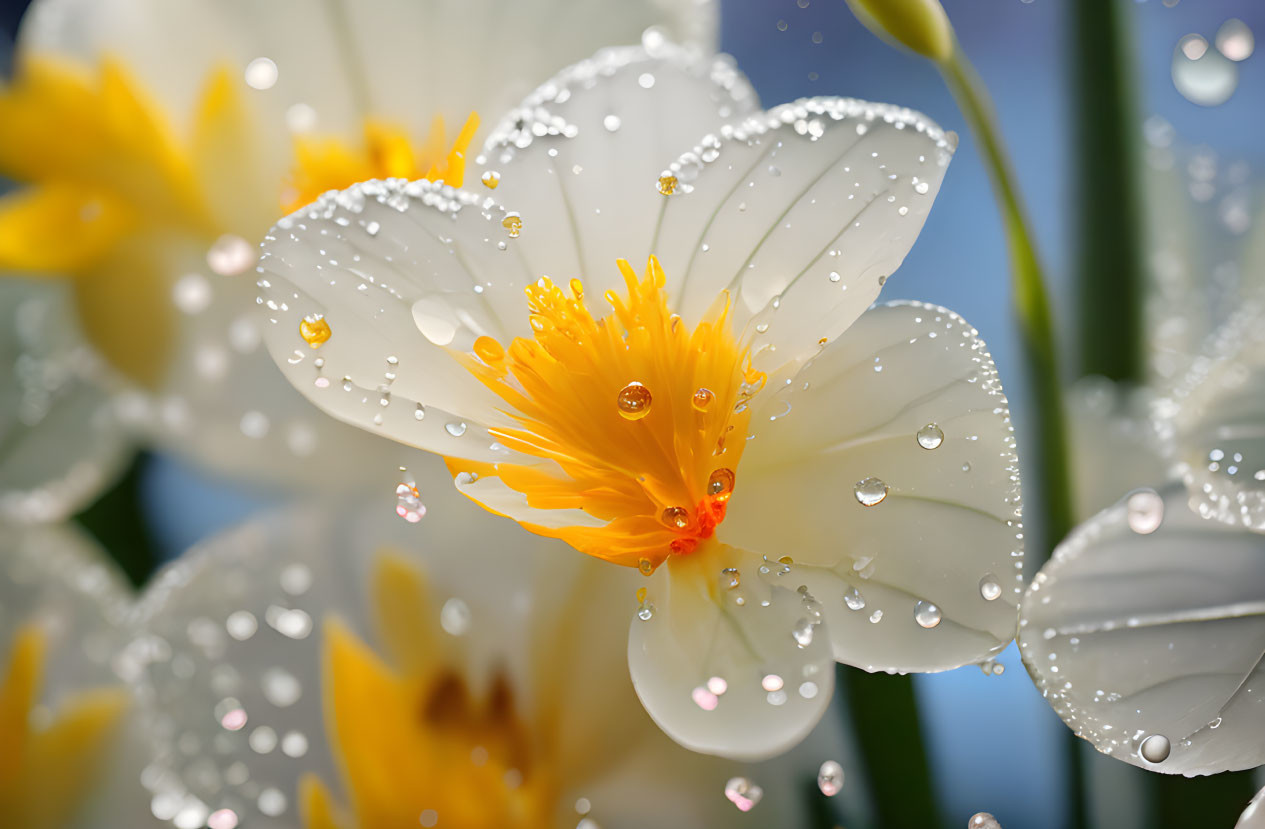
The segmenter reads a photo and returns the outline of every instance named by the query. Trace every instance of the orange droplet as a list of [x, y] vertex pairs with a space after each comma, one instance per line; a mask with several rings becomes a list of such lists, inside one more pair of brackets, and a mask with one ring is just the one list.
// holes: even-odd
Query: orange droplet
[[522, 220], [519, 214], [515, 213], [510, 213], [505, 216], [502, 222], [503, 227], [507, 229], [511, 238], [516, 238], [520, 235], [522, 227]]
[[692, 404], [695, 409], [701, 412], [706, 412], [715, 399], [714, 393], [710, 390], [703, 387], [699, 387], [692, 396]]
[[672, 195], [675, 191], [678, 184], [678, 179], [674, 176], [670, 174], [664, 174], [658, 180], [658, 191], [664, 195]]
[[634, 381], [622, 388], [617, 396], [617, 406], [621, 415], [628, 420], [638, 420], [644, 417], [649, 413], [652, 402], [652, 395], [649, 389], [642, 384]]
[[707, 494], [722, 502], [728, 500], [734, 488], [735, 482], [735, 473], [729, 468], [719, 468], [713, 472], [709, 478], [707, 489]]
[[299, 333], [303, 340], [313, 349], [319, 348], [324, 343], [330, 339], [332, 332], [328, 323], [321, 314], [310, 314], [301, 319], [299, 325]]
[[664, 510], [662, 514], [662, 518], [665, 524], [678, 529], [683, 529], [687, 527], [689, 523], [689, 514], [686, 509], [679, 507], [669, 507]]

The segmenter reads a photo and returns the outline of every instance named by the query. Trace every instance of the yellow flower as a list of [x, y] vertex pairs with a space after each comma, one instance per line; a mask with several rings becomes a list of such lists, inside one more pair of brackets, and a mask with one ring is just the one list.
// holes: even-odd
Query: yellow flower
[[25, 276], [64, 277], [73, 284], [73, 303], [84, 333], [113, 369], [126, 398], [126, 418], [162, 443], [220, 470], [292, 484], [353, 486], [369, 478], [373, 464], [360, 463], [361, 478], [322, 478], [316, 457], [328, 460], [336, 449], [363, 458], [375, 452], [397, 467], [399, 454], [311, 415], [310, 407], [272, 379], [275, 373], [260, 351], [248, 273], [255, 265], [254, 243], [278, 217], [324, 193], [369, 178], [426, 178], [460, 186], [479, 123], [477, 111], [502, 109], [528, 89], [525, 83], [606, 42], [633, 40], [654, 23], [706, 42], [714, 38], [714, 8], [706, 2], [668, 9], [646, 0], [599, 8], [586, 2], [505, 4], [488, 0], [453, 5], [380, 0], [310, 4], [300, 0], [229, 7], [206, 1], [174, 6], [153, 0], [36, 0], [23, 23], [13, 80], [0, 86], [0, 174], [22, 186], [0, 200], [0, 270]]
[[769, 757], [810, 731], [829, 704], [836, 659], [871, 670], [931, 671], [988, 659], [1013, 638], [1023, 555], [1018, 466], [1007, 404], [990, 355], [975, 329], [947, 309], [912, 301], [872, 305], [918, 235], [949, 163], [956, 139], [915, 111], [849, 99], [814, 97], [759, 112], [754, 93], [727, 59], [710, 60], [663, 42], [601, 53], [546, 82], [507, 117], [482, 150], [484, 173], [500, 176], [493, 197], [425, 182], [369, 182], [326, 197], [278, 223], [265, 243], [258, 281], [269, 349], [289, 380], [325, 411], [365, 429], [443, 455], [460, 491], [492, 512], [646, 576], [630, 632], [628, 668], [645, 708], [670, 735], [692, 749], [739, 757]]

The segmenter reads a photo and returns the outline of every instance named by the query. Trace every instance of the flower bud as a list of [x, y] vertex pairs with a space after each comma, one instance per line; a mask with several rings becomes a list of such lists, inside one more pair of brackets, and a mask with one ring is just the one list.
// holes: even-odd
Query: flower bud
[[846, 0], [853, 12], [864, 25], [879, 36], [896, 42], [927, 58], [940, 62], [947, 61], [953, 50], [953, 32], [945, 11], [938, 0]]

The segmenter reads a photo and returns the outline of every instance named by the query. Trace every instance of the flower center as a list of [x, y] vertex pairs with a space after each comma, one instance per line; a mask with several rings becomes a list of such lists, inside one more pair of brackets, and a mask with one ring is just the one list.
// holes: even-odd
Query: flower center
[[[614, 311], [596, 318], [587, 306], [581, 281], [571, 280], [568, 294], [546, 277], [526, 289], [533, 337], [516, 339], [506, 348], [486, 335], [474, 342], [474, 355], [457, 354], [467, 369], [501, 398], [520, 427], [490, 430], [507, 448], [543, 460], [535, 466], [503, 463], [474, 471], [499, 476], [508, 487], [525, 495], [529, 506], [539, 509], [578, 509], [607, 523], [601, 526], [542, 527], [523, 522], [529, 530], [565, 540], [583, 552], [650, 572], [669, 555], [692, 553], [722, 523], [746, 437], [747, 402], [765, 382], [765, 376], [751, 368], [748, 352], [731, 333], [728, 294], [722, 294], [692, 331], [667, 305], [664, 270], [653, 256], [642, 279], [624, 259], [617, 262], [627, 289], [626, 299], [609, 290], [604, 297]], [[470, 472], [469, 465], [453, 461], [449, 467]]]
[[479, 126], [478, 114], [472, 111], [449, 146], [443, 116], [434, 117], [426, 142], [415, 146], [405, 128], [373, 119], [365, 121], [362, 145], [354, 148], [337, 138], [327, 137], [295, 136], [295, 165], [282, 196], [283, 212], [290, 213], [314, 201], [326, 191], [345, 188], [357, 182], [372, 179], [397, 178], [439, 180], [458, 188], [463, 184], [467, 150]]

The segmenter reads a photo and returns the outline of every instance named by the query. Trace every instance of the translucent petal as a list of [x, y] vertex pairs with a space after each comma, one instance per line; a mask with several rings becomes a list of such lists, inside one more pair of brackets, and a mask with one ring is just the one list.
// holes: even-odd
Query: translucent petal
[[1255, 767], [1265, 761], [1265, 750], [1259, 736], [1265, 726], [1265, 706], [1262, 702], [1262, 642], [1265, 638], [1265, 608], [1259, 587], [1265, 583], [1265, 540], [1259, 535], [1201, 518], [1187, 507], [1181, 484], [1171, 484], [1161, 491], [1139, 490], [1078, 528], [1061, 545], [1030, 586], [1022, 602], [1019, 641], [1026, 666], [1052, 707], [1075, 732], [1115, 758], [1148, 769], [1191, 776]]
[[[260, 265], [260, 300], [268, 315], [263, 334], [271, 354], [288, 379], [314, 403], [336, 417], [382, 435], [449, 456], [492, 461], [505, 459], [509, 452], [494, 448], [485, 426], [509, 421], [497, 411], [500, 401], [454, 358], [449, 349], [470, 352], [476, 338], [486, 335], [505, 342], [511, 334], [529, 333], [521, 288], [535, 279], [522, 269], [504, 210], [464, 192], [426, 182], [392, 181], [363, 183], [326, 197], [280, 222], [266, 239]], [[326, 341], [312, 336], [313, 329], [329, 333]]]
[[834, 667], [818, 602], [778, 573], [786, 568], [739, 549], [724, 547], [705, 557], [671, 559], [665, 573], [650, 586], [630, 626], [629, 669], [638, 695], [654, 720], [677, 742], [695, 751], [742, 759], [758, 759], [778, 754], [802, 740], [821, 718], [833, 693]]
[[872, 303], [885, 279], [900, 265], [924, 223], [956, 144], [956, 137], [914, 111], [849, 99], [821, 98], [797, 101], [719, 129], [671, 165], [670, 172], [681, 182], [680, 191], [667, 199], [656, 249], [671, 279], [677, 308], [687, 319], [697, 318], [722, 290], [729, 290], [737, 308], [737, 325], [749, 318], [757, 364], [769, 369], [806, 359], [817, 352], [821, 338], [835, 339]]
[[[681, 750], [660, 733], [639, 706], [625, 673], [626, 621], [611, 605], [632, 604], [632, 586], [642, 577], [577, 554], [563, 545], [526, 533], [509, 521], [489, 519], [447, 485], [423, 495], [429, 510], [421, 522], [411, 525], [393, 516], [386, 504], [344, 504], [338, 510], [314, 503], [269, 515], [210, 540], [159, 575], [142, 603], [144, 674], [140, 684], [152, 700], [158, 735], [153, 772], [145, 778], [157, 802], [202, 803], [207, 809], [233, 808], [244, 823], [294, 822], [300, 774], [313, 771], [346, 804], [322, 709], [321, 666], [323, 620], [337, 616], [392, 669], [425, 671], [438, 666], [458, 671], [477, 695], [486, 692], [495, 674], [505, 672], [517, 709], [537, 745], [551, 745], [548, 761], [559, 788], [554, 826], [575, 819], [575, 798], [588, 797], [604, 826], [643, 826], [647, 811], [633, 808], [628, 799], [649, 790], [663, 793], [663, 803], [643, 804], [669, 826], [674, 808], [705, 823], [717, 816], [717, 791], [703, 789], [704, 779], [723, 779], [729, 769]], [[241, 709], [246, 723], [235, 731], [223, 727], [223, 715]], [[190, 746], [215, 747], [217, 763], [209, 766]], [[415, 726], [411, 710], [401, 729]], [[383, 570], [383, 559], [403, 563]], [[400, 578], [411, 567], [416, 577]]]
[[5, 279], [0, 281], [0, 381], [6, 392], [0, 396], [0, 516], [9, 522], [52, 521], [63, 519], [92, 501], [113, 479], [127, 459], [129, 449], [108, 394], [90, 381], [100, 362], [83, 346], [67, 301], [67, 287], [53, 283]]
[[793, 557], [793, 583], [804, 584], [822, 603], [836, 659], [868, 670], [934, 671], [983, 660], [1005, 647], [1015, 632], [1015, 609], [1022, 587], [1023, 540], [1018, 469], [1008, 408], [990, 355], [972, 327], [951, 311], [918, 302], [875, 306], [786, 385], [760, 394], [725, 522], [717, 529], [721, 539], [774, 557]]
[[[550, 79], [503, 119], [493, 132], [481, 157], [499, 202], [523, 215], [523, 232], [516, 246], [531, 275], [547, 275], [564, 284], [573, 276], [584, 280], [586, 294], [600, 298], [607, 289], [624, 290], [615, 262], [623, 257], [641, 266], [655, 250], [654, 238], [668, 200], [660, 191], [659, 177], [667, 161], [728, 119], [749, 114], [759, 103], [752, 89], [726, 56], [710, 57], [667, 43], [652, 43], [648, 48], [607, 49]], [[668, 269], [669, 282], [679, 276]]]
[[1229, 524], [1265, 532], [1265, 315], [1259, 307], [1249, 305], [1242, 309], [1212, 337], [1202, 356], [1195, 362], [1169, 398], [1157, 406], [1157, 422], [1164, 435], [1176, 441], [1178, 470], [1191, 494], [1191, 506], [1205, 516]]
[[1085, 377], [1068, 390], [1066, 401], [1071, 447], [1071, 459], [1077, 520], [1086, 520], [1112, 504], [1141, 481], [1160, 480], [1166, 475], [1168, 466], [1164, 444], [1150, 416], [1154, 393], [1147, 387], [1133, 387], [1115, 383], [1102, 377]]
[[1265, 789], [1261, 789], [1253, 798], [1236, 823], [1234, 829], [1265, 829]]

